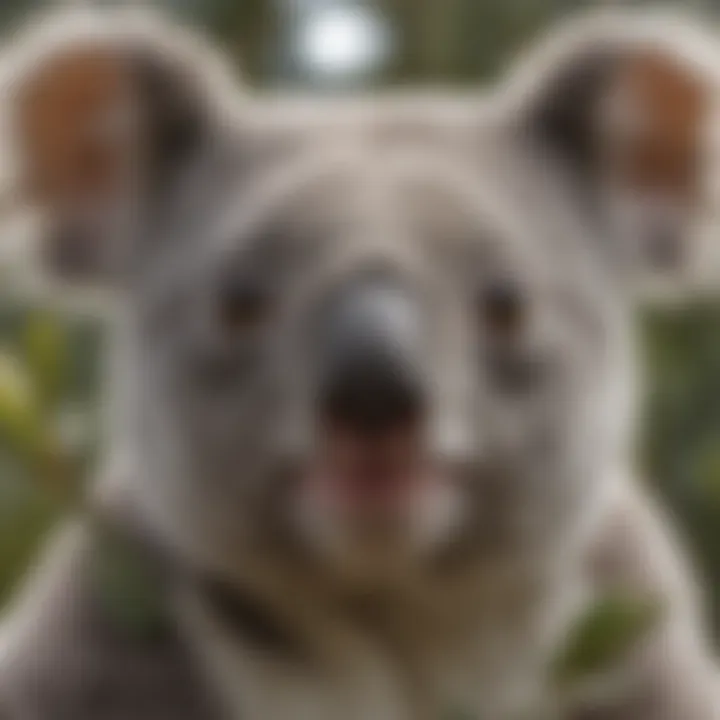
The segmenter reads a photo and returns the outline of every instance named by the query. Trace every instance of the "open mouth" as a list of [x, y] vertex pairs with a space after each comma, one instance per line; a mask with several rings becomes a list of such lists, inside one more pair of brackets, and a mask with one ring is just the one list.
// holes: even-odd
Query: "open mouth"
[[420, 434], [415, 428], [400, 428], [377, 434], [364, 434], [340, 427], [332, 427], [325, 432], [321, 444], [316, 480], [327, 491], [354, 509], [380, 510], [393, 508], [403, 503], [407, 496], [428, 480], [431, 464], [425, 452]]
[[325, 424], [321, 429], [313, 458], [302, 474], [297, 518], [301, 524], [303, 537], [324, 552], [351, 551], [355, 569], [358, 556], [375, 568], [409, 553], [422, 553], [453, 536], [462, 519], [462, 492], [457, 473], [432, 452], [425, 429], [419, 422], [405, 423], [384, 428], [375, 432], [361, 431], [356, 427], [337, 422]]
[[305, 490], [328, 511], [345, 519], [367, 523], [394, 522], [411, 513], [426, 497], [434, 494], [444, 483], [445, 476], [436, 459], [428, 450], [425, 434], [418, 423], [408, 423], [376, 432], [363, 431], [338, 423], [325, 423], [322, 428], [314, 460], [305, 475]]

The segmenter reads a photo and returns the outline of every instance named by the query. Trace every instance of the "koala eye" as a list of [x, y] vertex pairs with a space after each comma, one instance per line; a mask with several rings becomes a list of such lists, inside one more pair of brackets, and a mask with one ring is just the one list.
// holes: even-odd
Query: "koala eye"
[[510, 338], [520, 331], [524, 323], [527, 312], [525, 299], [521, 290], [513, 281], [503, 279], [494, 281], [482, 289], [479, 300], [479, 312], [481, 321], [487, 331], [493, 336], [499, 338]]
[[268, 317], [272, 309], [271, 295], [266, 286], [258, 280], [242, 278], [231, 278], [223, 283], [220, 289], [217, 302], [217, 310], [218, 320], [223, 329], [232, 332], [252, 330], [262, 324]]

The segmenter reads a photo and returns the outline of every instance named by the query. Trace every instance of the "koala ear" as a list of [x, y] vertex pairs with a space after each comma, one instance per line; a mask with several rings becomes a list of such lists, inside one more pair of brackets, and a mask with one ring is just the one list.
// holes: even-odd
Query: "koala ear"
[[223, 100], [237, 92], [229, 70], [197, 38], [147, 11], [101, 8], [68, 10], [34, 23], [31, 30], [19, 36], [4, 58], [5, 109], [16, 199], [43, 215], [44, 225], [41, 251], [45, 267], [58, 276], [91, 279], [112, 270], [129, 239], [131, 224], [140, 222], [211, 135]]
[[507, 87], [513, 118], [550, 163], [561, 164], [569, 175], [577, 198], [602, 226], [609, 248], [638, 281], [661, 279], [677, 286], [702, 282], [696, 273], [714, 266], [714, 283], [720, 279], [720, 265], [700, 227], [715, 206], [711, 183], [714, 158], [712, 135], [720, 77], [720, 52], [713, 37], [684, 19], [628, 11], [600, 13], [573, 19], [545, 38], [511, 71]]

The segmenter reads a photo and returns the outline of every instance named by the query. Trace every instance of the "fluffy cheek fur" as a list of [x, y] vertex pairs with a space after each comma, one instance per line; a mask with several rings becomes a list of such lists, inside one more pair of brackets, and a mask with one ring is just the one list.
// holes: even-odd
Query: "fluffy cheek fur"
[[[629, 345], [623, 338], [623, 323], [614, 324], [600, 314], [597, 323], [586, 322], [585, 332], [598, 334], [591, 342], [571, 342], [569, 326], [558, 327], [557, 346], [545, 348], [549, 363], [542, 381], [530, 396], [513, 399], [495, 392], [486, 400], [483, 444], [487, 471], [478, 474], [473, 483], [472, 523], [496, 555], [505, 550], [514, 555], [545, 553], [567, 545], [569, 536], [585, 531], [594, 518], [601, 514], [613, 469], [623, 456], [634, 404], [634, 383], [630, 381], [632, 358]], [[607, 335], [606, 325], [613, 330], [612, 337]]]

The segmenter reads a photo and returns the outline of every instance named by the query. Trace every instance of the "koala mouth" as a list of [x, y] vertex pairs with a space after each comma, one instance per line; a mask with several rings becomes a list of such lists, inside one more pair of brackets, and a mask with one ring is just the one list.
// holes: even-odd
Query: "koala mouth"
[[414, 423], [374, 433], [364, 432], [335, 423], [325, 425], [321, 434], [315, 461], [307, 479], [315, 490], [340, 509], [351, 514], [372, 514], [401, 511], [413, 496], [437, 477], [420, 426]]

